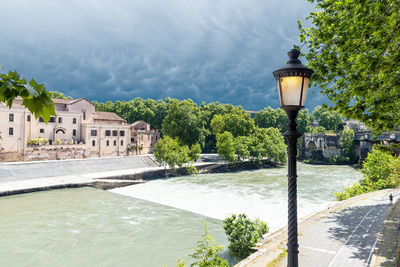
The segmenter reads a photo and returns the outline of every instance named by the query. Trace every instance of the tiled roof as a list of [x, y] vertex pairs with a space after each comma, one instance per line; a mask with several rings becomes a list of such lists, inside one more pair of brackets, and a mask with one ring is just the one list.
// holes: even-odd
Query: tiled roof
[[142, 120], [139, 121], [137, 121], [131, 124], [131, 126], [135, 126], [140, 123], [144, 123], [149, 124]]
[[52, 98], [52, 101], [56, 104], [70, 104], [71, 100], [72, 101], [74, 100], [66, 99], [58, 99]]
[[116, 114], [112, 112], [95, 112], [93, 115], [93, 119], [96, 120], [101, 120], [118, 121], [124, 121], [125, 123], [125, 120], [120, 117]]

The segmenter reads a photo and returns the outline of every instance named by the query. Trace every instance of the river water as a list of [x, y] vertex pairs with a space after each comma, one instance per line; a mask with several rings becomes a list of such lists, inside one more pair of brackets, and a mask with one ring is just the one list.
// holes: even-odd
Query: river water
[[[221, 244], [228, 245], [222, 226], [221, 220], [233, 213], [245, 213], [254, 218], [258, 217], [266, 221], [273, 231], [285, 225], [287, 220], [287, 171], [286, 167], [233, 173], [209, 174], [155, 180], [142, 184], [105, 191], [89, 188], [55, 190], [0, 198], [0, 266], [128, 266], [147, 267], [168, 265], [175, 266], [175, 262], [178, 257], [188, 258], [204, 230], [203, 222], [208, 221], [208, 230]], [[318, 166], [298, 164], [298, 196], [299, 218], [325, 207], [334, 200], [333, 191], [338, 191], [361, 178], [361, 174], [352, 168], [345, 166]]]

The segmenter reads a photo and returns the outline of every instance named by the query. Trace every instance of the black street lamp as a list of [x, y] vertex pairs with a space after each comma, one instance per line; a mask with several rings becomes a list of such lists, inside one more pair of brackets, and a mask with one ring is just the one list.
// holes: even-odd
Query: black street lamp
[[298, 58], [300, 53], [297, 49], [293, 49], [288, 52], [289, 59], [283, 67], [273, 72], [274, 77], [277, 81], [279, 95], [281, 107], [286, 112], [289, 119], [288, 130], [284, 135], [288, 143], [288, 229], [288, 242], [287, 244], [288, 260], [287, 267], [298, 267], [298, 246], [297, 210], [297, 169], [296, 164], [297, 150], [296, 146], [297, 140], [302, 134], [298, 133], [296, 127], [296, 118], [298, 113], [304, 106], [305, 100], [311, 77], [314, 71], [305, 67]]

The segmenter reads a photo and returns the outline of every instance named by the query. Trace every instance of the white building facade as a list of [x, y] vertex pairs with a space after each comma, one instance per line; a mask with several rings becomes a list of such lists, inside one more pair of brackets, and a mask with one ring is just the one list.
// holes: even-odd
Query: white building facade
[[[47, 159], [79, 158], [92, 157], [122, 156], [127, 155], [130, 138], [130, 125], [124, 120], [114, 113], [108, 112], [96, 112], [94, 104], [83, 98], [70, 100], [58, 99], [53, 99], [56, 116], [51, 118], [47, 124], [40, 118], [36, 119], [21, 103], [20, 99], [15, 100], [11, 108], [3, 104], [0, 105], [0, 129], [2, 138], [0, 141], [0, 161], [36, 160]], [[36, 140], [41, 140], [41, 144], [31, 144]]]

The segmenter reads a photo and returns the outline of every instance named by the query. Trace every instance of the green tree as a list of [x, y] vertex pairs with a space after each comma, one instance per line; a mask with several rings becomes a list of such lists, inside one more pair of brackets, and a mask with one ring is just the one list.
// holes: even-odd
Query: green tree
[[233, 136], [230, 132], [225, 131], [225, 132], [217, 134], [217, 141], [216, 145], [218, 154], [222, 156], [227, 161], [232, 163], [235, 162], [235, 142]]
[[286, 152], [286, 145], [283, 137], [279, 130], [275, 128], [268, 128], [266, 129], [257, 127], [250, 141], [249, 148], [249, 154], [252, 160], [258, 162], [267, 157], [270, 161], [280, 163], [285, 163], [287, 159]]
[[270, 127], [279, 129], [281, 133], [283, 133], [287, 131], [288, 123], [288, 119], [286, 114], [284, 110], [279, 108], [275, 110], [275, 109], [269, 107], [256, 113], [256, 123], [258, 127], [263, 128], [270, 128]]
[[354, 149], [354, 139], [355, 135], [354, 130], [346, 128], [342, 131], [341, 138], [341, 146], [342, 156], [347, 158], [351, 161], [354, 161], [355, 156]]
[[308, 109], [302, 109], [298, 114], [296, 121], [297, 125], [297, 131], [302, 134], [304, 134], [306, 131], [307, 133], [307, 127], [310, 125], [311, 121], [311, 117], [309, 113]]
[[63, 93], [56, 91], [49, 91], [50, 95], [51, 98], [58, 99], [67, 99], [71, 100], [74, 99], [70, 96], [66, 97]]
[[254, 221], [247, 218], [246, 214], [242, 214], [236, 215], [235, 214], [230, 217], [226, 218], [223, 222], [225, 231], [227, 236], [230, 243], [228, 247], [230, 252], [235, 256], [242, 260], [254, 252], [253, 248], [262, 237], [265, 234], [270, 230], [266, 223], [257, 219]]
[[344, 121], [343, 119], [337, 111], [330, 110], [321, 106], [317, 106], [313, 111], [311, 117], [312, 122], [314, 123], [318, 123], [318, 125], [324, 127], [327, 131], [331, 130], [333, 131], [339, 131], [342, 125], [343, 127]]
[[184, 100], [180, 102], [177, 100], [173, 100], [168, 109], [168, 114], [164, 120], [162, 124], [162, 131], [164, 135], [166, 135], [179, 138], [183, 144], [188, 145], [192, 145], [198, 143], [204, 146], [205, 134], [204, 125], [200, 118], [199, 114], [199, 110], [197, 106], [193, 101], [189, 100]]
[[211, 122], [211, 127], [214, 134], [222, 133], [226, 131], [231, 132], [234, 137], [241, 136], [246, 136], [250, 135], [253, 130], [254, 130], [255, 124], [253, 119], [251, 119], [249, 114], [242, 110], [236, 109], [229, 113], [222, 115], [215, 115]]
[[315, 70], [313, 81], [320, 87], [323, 94], [327, 95], [333, 104], [334, 109], [338, 111], [346, 118], [352, 118], [364, 122], [367, 126], [377, 132], [384, 130], [391, 130], [400, 124], [400, 81], [399, 77], [400, 69], [399, 59], [400, 55], [399, 43], [400, 31], [400, 2], [396, 0], [372, 0], [367, 2], [354, 0], [339, 1], [325, 0], [307, 0], [315, 6], [316, 11], [311, 12], [308, 18], [313, 24], [309, 27], [304, 27], [299, 20], [300, 36], [300, 41], [304, 44], [309, 67]]
[[186, 154], [188, 149], [182, 148], [178, 138], [173, 138], [166, 136], [159, 140], [155, 146], [154, 156], [158, 162], [163, 163], [167, 163], [172, 170], [175, 170], [177, 166], [182, 167], [185, 161], [186, 157], [185, 152]]
[[364, 185], [368, 185], [371, 183], [376, 183], [381, 180], [386, 180], [390, 175], [392, 171], [392, 164], [394, 157], [388, 152], [373, 148], [372, 152], [368, 154], [366, 159], [361, 170], [364, 176], [360, 183], [360, 184]]
[[[269, 107], [256, 113], [256, 125], [261, 128], [270, 128], [270, 127], [279, 129], [282, 134], [287, 131], [288, 123], [288, 119], [286, 114], [283, 109], [279, 108], [275, 110]], [[301, 133], [305, 133], [307, 128], [310, 124], [310, 115], [307, 109], [304, 109], [300, 111], [296, 120], [297, 124], [297, 130]]]
[[23, 78], [15, 71], [9, 71], [8, 74], [0, 74], [0, 103], [6, 103], [7, 107], [11, 107], [13, 102], [17, 97], [21, 97], [22, 101], [22, 105], [26, 107], [31, 113], [33, 113], [36, 119], [41, 116], [44, 121], [48, 122], [51, 116], [55, 116], [56, 114], [54, 109], [54, 105], [49, 92], [45, 90], [44, 84], [38, 84], [33, 78], [28, 82]]
[[200, 157], [201, 148], [199, 144], [193, 144], [190, 148], [186, 145], [181, 144], [178, 138], [172, 138], [168, 136], [164, 136], [164, 138], [160, 139], [155, 146], [154, 154], [156, 159], [159, 163], [164, 163], [168, 164], [171, 169], [175, 171], [177, 167], [183, 167], [186, 163], [186, 168], [188, 172], [193, 173], [197, 172], [197, 169], [191, 165]]
[[314, 134], [319, 133], [324, 133], [329, 132], [324, 128], [326, 127], [320, 126], [315, 127], [309, 126], [306, 128], [306, 132]]
[[241, 162], [244, 160], [248, 159], [250, 155], [249, 147], [251, 142], [251, 137], [249, 136], [239, 136], [233, 141], [235, 141], [234, 145], [235, 147], [236, 161]]

